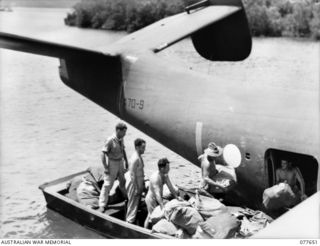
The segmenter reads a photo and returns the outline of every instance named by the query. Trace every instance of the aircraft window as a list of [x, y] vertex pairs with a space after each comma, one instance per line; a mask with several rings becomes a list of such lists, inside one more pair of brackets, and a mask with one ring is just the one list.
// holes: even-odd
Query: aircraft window
[[[313, 156], [296, 153], [285, 151], [273, 149], [267, 149], [265, 156], [266, 173], [268, 180], [267, 186], [271, 187], [275, 184], [276, 180], [275, 175], [276, 170], [281, 167], [281, 160], [286, 160], [292, 163], [292, 166], [296, 168], [301, 174], [303, 178], [305, 185], [305, 192], [307, 196], [311, 196], [313, 194], [317, 191], [318, 165], [317, 160]], [[297, 183], [298, 187], [302, 184]]]

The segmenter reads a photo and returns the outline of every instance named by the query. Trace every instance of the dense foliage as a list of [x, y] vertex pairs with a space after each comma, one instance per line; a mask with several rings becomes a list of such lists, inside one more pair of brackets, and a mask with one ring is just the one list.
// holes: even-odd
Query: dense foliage
[[303, 37], [313, 37], [320, 40], [320, 3], [314, 0], [299, 0], [295, 1], [285, 0], [246, 0], [244, 3], [246, 7], [246, 10], [252, 33], [254, 36], [258, 36], [262, 35], [267, 36], [280, 36]]
[[[74, 26], [96, 28], [112, 30], [123, 30], [130, 32], [137, 30], [167, 16], [175, 14], [184, 11], [184, 7], [196, 0], [83, 0], [74, 6], [74, 10], [65, 19], [66, 24]], [[252, 32], [253, 36], [279, 36], [302, 37], [312, 37], [316, 39], [320, 39], [320, 2], [316, 0], [243, 0]]]

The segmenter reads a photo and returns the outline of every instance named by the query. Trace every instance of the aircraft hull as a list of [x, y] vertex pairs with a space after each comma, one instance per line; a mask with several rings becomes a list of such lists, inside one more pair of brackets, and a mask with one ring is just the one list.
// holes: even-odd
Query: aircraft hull
[[[136, 53], [129, 51], [122, 51], [121, 60], [111, 67], [111, 63], [93, 63], [100, 69], [96, 69], [94, 80], [91, 76], [92, 70], [85, 69], [86, 64], [82, 64], [84, 69], [80, 70], [78, 62], [70, 61], [62, 61], [60, 71], [62, 80], [69, 86], [124, 120], [196, 165], [201, 165], [197, 158], [201, 154], [208, 143], [212, 141], [221, 146], [231, 143], [237, 145], [240, 150], [242, 158], [242, 164], [236, 170], [238, 181], [237, 196], [233, 195], [239, 203], [252, 204], [255, 208], [261, 205], [263, 190], [270, 185], [266, 163], [266, 154], [269, 149], [276, 149], [311, 156], [317, 160], [319, 156], [319, 131], [318, 92], [307, 90], [303, 91], [292, 88], [285, 90], [270, 86], [258, 84], [254, 85], [247, 85], [236, 80], [228, 81], [221, 79], [213, 79], [209, 76], [184, 68], [178, 63], [161, 59], [150, 52], [142, 53]], [[317, 174], [315, 179], [319, 181], [319, 168], [317, 168]], [[121, 76], [114, 76], [115, 71], [118, 75], [121, 69]], [[68, 71], [68, 77], [64, 76]]]
[[214, 142], [221, 146], [231, 143], [239, 147], [242, 157], [242, 164], [236, 169], [239, 183], [239, 190], [242, 194], [250, 192], [245, 200], [258, 201], [256, 205], [260, 203], [263, 190], [269, 186], [269, 182], [265, 162], [265, 156], [268, 149], [278, 149], [312, 156], [318, 160], [319, 154], [319, 130], [318, 95], [316, 91], [302, 91], [293, 88], [283, 91], [273, 87], [259, 84], [246, 86], [236, 79], [232, 81], [214, 80], [209, 76], [197, 73], [191, 70], [187, 70], [179, 65], [153, 56], [147, 55], [133, 62], [125, 59], [128, 73], [124, 73], [123, 93], [120, 100], [124, 101], [123, 107], [120, 111], [120, 117], [129, 122], [139, 129], [196, 165], [201, 165], [197, 159], [209, 142]]

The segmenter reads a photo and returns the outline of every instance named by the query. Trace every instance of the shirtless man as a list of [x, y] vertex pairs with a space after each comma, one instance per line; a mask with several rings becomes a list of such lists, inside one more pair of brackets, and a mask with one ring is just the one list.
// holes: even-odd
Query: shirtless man
[[125, 182], [124, 174], [125, 172], [124, 163], [127, 163], [123, 140], [124, 136], [126, 135], [127, 127], [125, 124], [120, 122], [116, 126], [116, 131], [114, 135], [108, 138], [103, 147], [101, 155], [102, 163], [105, 169], [104, 176], [104, 181], [99, 198], [99, 211], [103, 213], [106, 209], [108, 203], [109, 193], [113, 185], [114, 181], [118, 178], [119, 182], [119, 187], [124, 195], [126, 197]]
[[[291, 164], [291, 163], [286, 160], [281, 160], [281, 168], [277, 169], [276, 172], [276, 183], [287, 183], [291, 188], [295, 195], [301, 200], [303, 200], [307, 198], [305, 194], [305, 186], [304, 181], [299, 169], [297, 168], [293, 168]], [[297, 181], [300, 185], [300, 189], [298, 188], [297, 183]]]
[[208, 146], [203, 155], [199, 156], [199, 160], [201, 161], [201, 167], [202, 175], [201, 186], [200, 188], [209, 193], [219, 198], [223, 197], [224, 193], [231, 189], [236, 183], [236, 176], [234, 168], [228, 167], [223, 166], [216, 163], [216, 158], [222, 155], [222, 148], [216, 145], [215, 143], [211, 142]]
[[163, 158], [158, 161], [158, 171], [155, 172], [151, 175], [149, 189], [145, 199], [148, 211], [148, 215], [146, 220], [145, 223], [145, 228], [147, 228], [149, 224], [149, 220], [150, 216], [155, 208], [156, 208], [159, 204], [162, 211], [164, 207], [163, 198], [163, 187], [166, 183], [170, 191], [174, 196], [174, 197], [179, 200], [183, 200], [178, 196], [178, 191], [174, 188], [168, 175], [170, 169], [169, 162], [167, 158]]
[[144, 187], [144, 164], [143, 160], [141, 156], [145, 152], [146, 144], [145, 140], [139, 138], [134, 141], [135, 151], [131, 157], [129, 161], [129, 167], [128, 171], [125, 175], [126, 181], [126, 189], [128, 197], [127, 211], [126, 216], [126, 221], [129, 223], [134, 223], [136, 218], [137, 213], [139, 204]]

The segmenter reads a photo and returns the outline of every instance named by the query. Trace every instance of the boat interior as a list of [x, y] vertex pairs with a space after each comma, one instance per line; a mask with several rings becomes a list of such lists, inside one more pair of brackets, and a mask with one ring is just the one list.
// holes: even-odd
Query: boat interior
[[[109, 199], [108, 207], [104, 214], [108, 215], [115, 218], [125, 221], [126, 215], [126, 208], [127, 208], [125, 199], [124, 198], [120, 196], [120, 197], [111, 196]], [[144, 201], [144, 197], [142, 197], [137, 215], [135, 224], [142, 227], [144, 226], [145, 219], [147, 218], [147, 214], [148, 214], [146, 205]], [[71, 191], [67, 184], [65, 187], [57, 191], [58, 193], [71, 199], [77, 202], [79, 202], [77, 198], [72, 193], [70, 196]], [[103, 181], [98, 183], [101, 188]]]
[[[114, 194], [115, 195], [110, 195], [109, 198], [108, 209], [103, 213], [105, 214], [123, 221], [125, 221], [126, 215], [126, 210], [127, 206], [126, 201], [122, 195], [121, 190], [120, 192], [119, 186]], [[76, 191], [81, 181], [83, 174], [76, 176], [71, 179], [65, 181], [58, 184], [59, 187], [55, 186], [55, 192], [76, 202], [80, 204], [80, 203], [77, 197]], [[145, 193], [143, 193], [139, 206], [139, 208], [136, 219], [135, 225], [142, 227], [144, 227], [144, 223], [147, 217], [148, 213], [145, 201]], [[185, 189], [179, 186], [179, 192], [182, 197], [187, 200], [191, 197], [195, 195], [195, 191], [192, 189]], [[168, 195], [165, 200], [170, 200], [174, 197], [172, 195]], [[102, 188], [103, 180], [97, 183]], [[98, 197], [95, 198], [98, 200]]]

